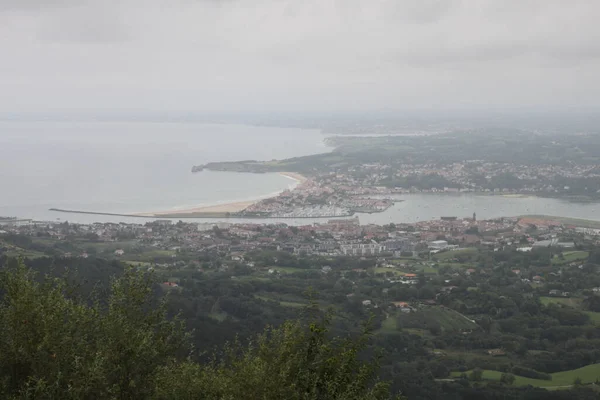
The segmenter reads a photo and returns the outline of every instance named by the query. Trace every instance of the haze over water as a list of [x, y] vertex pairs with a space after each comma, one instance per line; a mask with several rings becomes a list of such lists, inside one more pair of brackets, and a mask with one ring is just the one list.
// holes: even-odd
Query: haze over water
[[[100, 222], [133, 222], [142, 223], [152, 219], [51, 212], [48, 208], [59, 208], [101, 212], [130, 213], [177, 209], [266, 197], [292, 186], [295, 182], [278, 174], [251, 174], [204, 171], [196, 174], [190, 172], [192, 166], [213, 161], [230, 161], [250, 159], [263, 160], [278, 159], [330, 151], [323, 142], [324, 136], [318, 130], [189, 123], [103, 122], [45, 122], [0, 122], [0, 215], [41, 220], [66, 220], [83, 223]], [[403, 200], [383, 213], [359, 214], [361, 223], [413, 222], [447, 216], [470, 217], [475, 211], [480, 219], [529, 214], [542, 214], [600, 220], [600, 203], [583, 204], [548, 198], [510, 198], [499, 196], [418, 194], [398, 197]], [[250, 220], [230, 219], [231, 222], [283, 222], [294, 225], [326, 221], [326, 219], [286, 219]], [[211, 219], [193, 219], [199, 222], [218, 221]]]
[[192, 166], [213, 161], [230, 161], [248, 159], [265, 160], [298, 156], [330, 151], [323, 142], [323, 136], [317, 130], [209, 124], [125, 122], [0, 122], [0, 216], [13, 216], [46, 220], [65, 219], [82, 222], [89, 222], [107, 219], [90, 216], [49, 212], [48, 208], [59, 208], [102, 212], [125, 213], [165, 210], [260, 198], [284, 190], [295, 183], [291, 180], [278, 174], [243, 174], [205, 171], [197, 174], [190, 173]]

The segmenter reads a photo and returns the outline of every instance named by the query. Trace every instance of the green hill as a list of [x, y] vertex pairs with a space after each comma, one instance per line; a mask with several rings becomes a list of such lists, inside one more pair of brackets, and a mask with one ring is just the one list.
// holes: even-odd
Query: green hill
[[[514, 384], [516, 386], [525, 386], [529, 385], [537, 387], [550, 388], [570, 387], [574, 383], [575, 379], [579, 378], [583, 384], [587, 384], [595, 382], [598, 379], [600, 379], [600, 364], [593, 364], [578, 369], [563, 371], [551, 374], [553, 380], [547, 380], [535, 379], [518, 376], [517, 375]], [[488, 370], [483, 370], [483, 379], [488, 380], [499, 381], [502, 374], [500, 371]], [[453, 372], [451, 376], [456, 377], [460, 376], [463, 372]], [[467, 376], [473, 371], [466, 371]]]

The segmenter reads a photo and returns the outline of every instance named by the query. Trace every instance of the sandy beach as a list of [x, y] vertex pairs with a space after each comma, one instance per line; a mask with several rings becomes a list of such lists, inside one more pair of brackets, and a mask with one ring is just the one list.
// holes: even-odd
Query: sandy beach
[[150, 216], [181, 215], [203, 213], [232, 213], [242, 211], [257, 201], [244, 201], [242, 202], [238, 202], [226, 203], [208, 206], [204, 206], [185, 209], [170, 210], [145, 213], [137, 213], [134, 215], [146, 216]]
[[300, 183], [302, 183], [306, 181], [307, 179], [306, 177], [298, 173], [292, 172], [280, 172], [279, 174], [299, 182]]
[[[164, 216], [173, 216], [199, 214], [219, 214], [240, 212], [263, 199], [235, 202], [204, 206], [182, 209], [158, 211], [154, 212], [135, 213], [134, 215], [141, 216], [157, 217]], [[300, 174], [292, 172], [282, 172], [279, 174], [293, 180], [300, 184], [308, 180], [307, 178]], [[277, 197], [275, 195], [270, 197]]]

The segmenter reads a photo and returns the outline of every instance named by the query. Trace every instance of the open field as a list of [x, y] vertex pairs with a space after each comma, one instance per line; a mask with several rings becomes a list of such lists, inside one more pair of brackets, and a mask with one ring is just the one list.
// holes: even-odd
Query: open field
[[467, 248], [463, 249], [450, 251], [446, 251], [439, 253], [433, 255], [433, 258], [437, 260], [447, 260], [459, 257], [460, 256], [468, 255], [470, 256], [475, 254], [479, 251], [475, 248]]
[[[585, 384], [593, 383], [598, 379], [600, 379], [600, 364], [593, 364], [577, 369], [559, 372], [551, 374], [553, 380], [545, 380], [528, 378], [517, 376], [514, 385], [517, 386], [525, 386], [529, 385], [543, 388], [562, 387], [566, 388], [572, 385], [577, 378], [581, 379], [582, 383]], [[483, 379], [496, 381], [500, 380], [502, 372], [490, 370], [483, 370]], [[458, 377], [463, 373], [461, 372], [452, 372], [450, 376]], [[466, 371], [467, 377], [472, 371]]]
[[588, 315], [590, 317], [590, 321], [597, 325], [600, 325], [600, 312], [586, 311], [583, 312]]
[[294, 302], [284, 301], [280, 301], [279, 304], [284, 307], [299, 308], [305, 307], [307, 305], [306, 303]]
[[581, 304], [582, 299], [578, 298], [551, 297], [540, 297], [540, 300], [542, 304], [546, 305], [554, 303], [555, 304], [560, 304], [575, 308], [578, 308]]
[[391, 273], [395, 275], [404, 275], [404, 273], [397, 270], [398, 269], [381, 267], [377, 267], [375, 268], [374, 269], [374, 273], [378, 274], [382, 274]]
[[381, 327], [380, 332], [390, 334], [390, 333], [394, 333], [398, 331], [397, 322], [397, 318], [395, 314], [391, 314], [382, 322], [382, 326]]
[[281, 273], [289, 274], [294, 273], [301, 272], [310, 271], [310, 269], [297, 268], [293, 267], [288, 267], [274, 266], [272, 268]]
[[303, 301], [293, 301], [293, 299], [279, 300], [281, 299], [274, 297], [278, 295], [273, 296], [265, 294], [260, 294], [262, 295], [254, 295], [254, 297], [265, 301], [271, 301], [275, 302], [284, 307], [296, 308], [300, 308], [304, 307], [308, 305], [308, 303]]
[[563, 257], [562, 259], [555, 255], [551, 261], [553, 265], [561, 265], [569, 263], [576, 261], [583, 261], [587, 259], [590, 253], [586, 251], [571, 251], [567, 252], [563, 252]]
[[153, 263], [141, 261], [124, 261], [125, 264], [130, 265], [136, 267], [151, 267]]
[[172, 259], [177, 253], [176, 251], [170, 250], [150, 249], [152, 250], [145, 251], [135, 254], [126, 252], [124, 256], [118, 258], [125, 263], [136, 262], [152, 263], [161, 260], [158, 262], [164, 262], [168, 259]]
[[[545, 305], [552, 304], [559, 304], [575, 308], [576, 309], [581, 309], [581, 304], [584, 299], [578, 298], [574, 298], [552, 297], [540, 297], [541, 303]], [[583, 312], [589, 316], [591, 322], [597, 325], [600, 325], [600, 312], [587, 311], [583, 310]]]
[[[397, 329], [419, 329], [428, 330], [432, 328], [444, 331], [448, 331], [469, 330], [478, 329], [478, 325], [458, 312], [442, 306], [427, 306], [419, 309], [415, 312], [407, 313], [398, 313], [396, 319]], [[392, 322], [387, 322], [387, 328], [391, 327]]]
[[4, 253], [6, 256], [11, 257], [20, 257], [33, 259], [36, 258], [45, 257], [46, 255], [40, 252], [35, 251], [31, 250], [16, 249], [12, 249]]
[[553, 220], [561, 223], [567, 225], [573, 225], [579, 227], [591, 228], [596, 229], [600, 229], [600, 221], [573, 218], [552, 216], [544, 215], [524, 215], [520, 218], [527, 218], [542, 219]]

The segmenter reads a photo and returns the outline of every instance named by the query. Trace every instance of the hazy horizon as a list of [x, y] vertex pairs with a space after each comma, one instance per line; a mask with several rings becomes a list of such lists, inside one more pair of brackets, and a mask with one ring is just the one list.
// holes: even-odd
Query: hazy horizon
[[0, 50], [4, 56], [0, 69], [0, 110], [5, 114], [73, 114], [126, 111], [222, 114], [316, 113], [394, 110], [518, 110], [597, 110], [600, 104], [597, 94], [600, 90], [600, 30], [595, 17], [600, 14], [600, 3], [592, 1], [538, 1], [502, 2], [490, 0], [476, 2], [421, 0], [359, 2], [355, 1], [313, 0], [305, 1], [183, 0], [167, 2], [161, 0], [81, 1], [1, 0], [0, 5]]

